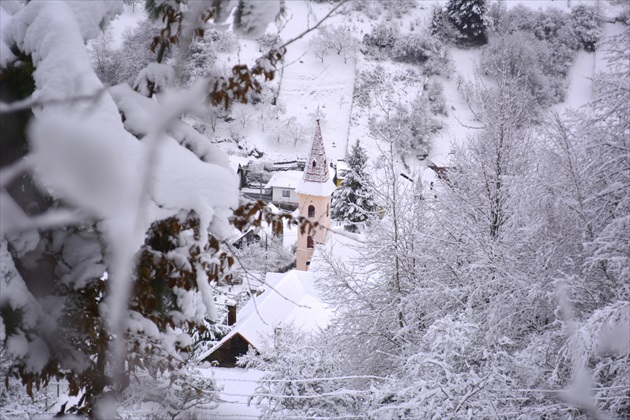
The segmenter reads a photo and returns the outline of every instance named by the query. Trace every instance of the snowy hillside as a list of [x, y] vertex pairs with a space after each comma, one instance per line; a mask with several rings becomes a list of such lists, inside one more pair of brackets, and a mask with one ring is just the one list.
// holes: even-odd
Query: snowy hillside
[[[37, 418], [66, 415], [88, 418], [354, 418], [359, 419], [458, 418], [628, 418], [630, 405], [630, 3], [623, 0], [350, 0], [61, 0], [1, 1], [0, 6], [0, 373], [0, 418]], [[307, 171], [318, 175], [302, 188]]]

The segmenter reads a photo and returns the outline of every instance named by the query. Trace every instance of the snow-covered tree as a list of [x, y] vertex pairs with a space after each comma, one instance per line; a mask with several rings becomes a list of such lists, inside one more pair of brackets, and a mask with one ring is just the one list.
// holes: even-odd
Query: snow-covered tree
[[330, 344], [336, 339], [333, 333], [323, 332], [312, 335], [306, 334], [290, 324], [280, 324], [275, 329], [273, 337], [266, 337], [267, 341], [258, 353], [252, 350], [238, 360], [245, 367], [263, 370], [266, 374], [260, 379], [252, 400], [261, 410], [261, 415], [266, 418], [338, 416], [358, 415], [362, 413], [361, 394], [345, 390], [340, 391], [349, 381], [340, 378], [344, 371], [337, 358], [330, 350]]
[[460, 33], [460, 41], [469, 42], [476, 45], [487, 43], [487, 24], [485, 15], [486, 13], [486, 0], [449, 0], [446, 6], [446, 13], [449, 20]]
[[[122, 3], [105, 1], [81, 2], [62, 1], [15, 4], [10, 13], [3, 7], [3, 50], [8, 44], [20, 57], [2, 55], [2, 69], [13, 91], [5, 98], [26, 100], [15, 105], [2, 103], [2, 113], [37, 108], [27, 132], [18, 118], [11, 129], [10, 153], [6, 155], [3, 141], [1, 248], [2, 286], [0, 337], [4, 358], [11, 361], [9, 375], [22, 381], [30, 395], [53, 378], [67, 382], [70, 394], [79, 397], [65, 410], [94, 417], [115, 418], [116, 400], [142, 371], [183, 389], [167, 395], [162, 402], [177, 411], [190, 406], [191, 398], [201, 387], [213, 392], [213, 381], [184, 379], [197, 321], [219, 321], [213, 300], [211, 282], [227, 273], [232, 260], [220, 248], [219, 241], [228, 231], [228, 217], [237, 206], [237, 183], [224, 155], [179, 119], [211, 102], [215, 107], [246, 99], [246, 93], [261, 89], [256, 74], [270, 78], [280, 52], [271, 52], [250, 68], [241, 65], [226, 81], [201, 82], [185, 91], [174, 91], [166, 78], [159, 101], [151, 100], [122, 85], [106, 91], [92, 69], [85, 45], [121, 10]], [[154, 40], [160, 62], [168, 50], [198, 34], [214, 5], [214, 24], [224, 19], [228, 2], [152, 2], [152, 17], [166, 25]], [[243, 1], [234, 30], [257, 36], [279, 10], [279, 4]], [[157, 86], [167, 72], [147, 67], [143, 78]], [[210, 392], [205, 400], [211, 404], [216, 395]], [[72, 62], [72, 67], [60, 66], [59, 62]]]
[[365, 149], [362, 148], [358, 139], [357, 139], [347, 159], [348, 169], [344, 176], [342, 186], [334, 192], [331, 213], [331, 217], [336, 220], [343, 221], [346, 229], [352, 232], [356, 232], [363, 223], [374, 217], [377, 207], [371, 189], [369, 177], [366, 171], [368, 158]]
[[597, 43], [601, 37], [603, 32], [600, 26], [600, 22], [601, 18], [598, 6], [591, 6], [580, 4], [572, 8], [570, 16], [575, 29], [575, 32], [580, 43], [585, 50], [590, 52], [594, 51]]
[[460, 37], [459, 32], [450, 21], [446, 12], [442, 6], [437, 4], [433, 4], [432, 7], [431, 21], [429, 27], [429, 32], [443, 42], [454, 42]]
[[[398, 101], [394, 95], [386, 94], [375, 97], [375, 101], [382, 114], [375, 114], [370, 121], [370, 131], [373, 136], [380, 137], [384, 136], [394, 141], [396, 151], [403, 155], [407, 153], [418, 155], [426, 155], [428, 151], [430, 140], [443, 126], [441, 121], [432, 114], [430, 98], [422, 92], [409, 104]], [[425, 78], [425, 83], [429, 79]]]
[[316, 36], [311, 41], [311, 47], [315, 55], [323, 62], [325, 57], [331, 53], [336, 53], [344, 58], [344, 63], [355, 56], [358, 45], [358, 41], [353, 35], [352, 29], [346, 25], [340, 25], [332, 28], [326, 27], [320, 28]]

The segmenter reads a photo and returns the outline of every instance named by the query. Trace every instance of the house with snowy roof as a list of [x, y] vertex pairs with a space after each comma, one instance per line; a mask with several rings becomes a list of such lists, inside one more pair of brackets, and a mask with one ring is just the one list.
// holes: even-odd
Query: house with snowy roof
[[313, 331], [327, 326], [329, 321], [329, 309], [322, 301], [315, 287], [311, 273], [294, 270], [287, 273], [267, 273], [263, 293], [252, 297], [242, 309], [237, 313], [234, 305], [229, 306], [228, 323], [233, 326], [232, 330], [217, 343], [206, 352], [200, 356], [200, 361], [206, 361], [227, 367], [234, 367], [238, 357], [246, 353], [250, 347], [254, 349], [259, 349], [285, 325], [289, 324], [307, 331]]
[[276, 171], [264, 188], [272, 191], [272, 203], [282, 208], [296, 209], [299, 203], [299, 198], [295, 191], [296, 188], [303, 176], [303, 172], [296, 170], [288, 170], [284, 171]]

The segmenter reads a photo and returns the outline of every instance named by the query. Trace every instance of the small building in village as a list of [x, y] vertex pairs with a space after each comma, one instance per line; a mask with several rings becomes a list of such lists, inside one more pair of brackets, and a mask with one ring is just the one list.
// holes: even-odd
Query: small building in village
[[271, 190], [272, 198], [272, 203], [280, 208], [291, 209], [297, 208], [299, 203], [299, 198], [295, 190], [303, 175], [303, 171], [291, 170], [287, 170], [285, 171], [279, 171], [275, 172], [265, 187], [266, 190]]

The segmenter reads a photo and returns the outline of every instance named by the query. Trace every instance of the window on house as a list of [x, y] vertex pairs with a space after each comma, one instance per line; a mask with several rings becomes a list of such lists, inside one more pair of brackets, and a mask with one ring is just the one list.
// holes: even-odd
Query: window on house
[[314, 218], [315, 216], [315, 209], [313, 205], [310, 205], [308, 208], [308, 217], [310, 218]]
[[314, 247], [314, 241], [312, 236], [308, 236], [307, 239], [307, 248], [309, 249], [313, 249]]
[[282, 193], [282, 197], [287, 198], [291, 197], [290, 196], [290, 190], [283, 190]]

